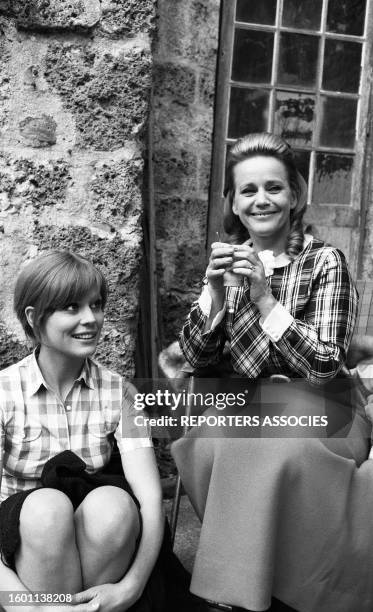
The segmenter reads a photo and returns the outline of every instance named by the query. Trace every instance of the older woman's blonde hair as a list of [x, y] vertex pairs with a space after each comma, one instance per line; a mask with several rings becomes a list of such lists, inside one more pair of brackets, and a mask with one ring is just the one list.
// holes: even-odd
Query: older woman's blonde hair
[[290, 212], [290, 229], [285, 251], [292, 260], [300, 253], [303, 247], [304, 238], [303, 217], [306, 210], [307, 200], [307, 184], [297, 169], [295, 163], [293, 151], [287, 142], [280, 137], [270, 133], [253, 133], [240, 138], [230, 149], [227, 156], [226, 182], [224, 210], [224, 229], [234, 243], [241, 243], [250, 238], [248, 231], [241, 222], [238, 216], [234, 214], [232, 209], [235, 190], [234, 168], [239, 163], [247, 159], [257, 156], [273, 157], [284, 163], [290, 188], [296, 200], [296, 205]]

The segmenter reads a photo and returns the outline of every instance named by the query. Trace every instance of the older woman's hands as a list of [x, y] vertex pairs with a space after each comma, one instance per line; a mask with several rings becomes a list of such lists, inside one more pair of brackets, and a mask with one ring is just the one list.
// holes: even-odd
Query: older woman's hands
[[226, 271], [231, 268], [233, 261], [234, 246], [226, 243], [218, 242], [214, 242], [211, 246], [211, 252], [206, 274], [208, 281], [208, 287], [212, 302], [211, 318], [213, 318], [217, 312], [223, 308], [225, 295], [223, 276]]
[[206, 272], [212, 303], [211, 319], [223, 307], [225, 294], [224, 285], [224, 272], [229, 271], [247, 278], [250, 285], [250, 298], [252, 302], [256, 304], [263, 318], [267, 316], [276, 303], [266, 279], [264, 267], [258, 256], [250, 246], [245, 244], [235, 246], [220, 242], [216, 242], [211, 245], [211, 253], [209, 263]]
[[209, 283], [209, 287], [216, 291], [224, 291], [223, 278], [224, 273], [232, 267], [233, 261], [234, 246], [226, 243], [218, 242], [214, 242], [211, 246], [211, 252], [206, 274]]
[[262, 299], [271, 294], [265, 274], [264, 266], [255, 251], [249, 245], [243, 244], [234, 247], [234, 258], [232, 266], [232, 271], [247, 278], [250, 285], [250, 298], [252, 302], [258, 305]]

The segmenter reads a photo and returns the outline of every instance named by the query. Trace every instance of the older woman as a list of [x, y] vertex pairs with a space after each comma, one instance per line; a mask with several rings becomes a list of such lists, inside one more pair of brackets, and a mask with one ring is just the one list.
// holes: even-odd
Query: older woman
[[[185, 486], [202, 521], [201, 536], [193, 574], [192, 591], [202, 597], [248, 610], [263, 611], [270, 607], [272, 595], [300, 612], [368, 612], [373, 606], [371, 547], [373, 523], [369, 509], [373, 500], [373, 462], [364, 462], [369, 452], [363, 416], [356, 414], [345, 439], [217, 438], [202, 439], [193, 432], [174, 444], [173, 452]], [[192, 308], [181, 334], [181, 346], [187, 360], [196, 368], [218, 362], [227, 340], [230, 346], [231, 365], [236, 375], [253, 379], [279, 374], [304, 379], [317, 387], [331, 380], [341, 372], [353, 331], [357, 308], [357, 296], [342, 252], [304, 233], [302, 219], [306, 208], [305, 183], [296, 168], [291, 148], [280, 138], [270, 134], [253, 134], [240, 139], [228, 154], [225, 229], [232, 239], [230, 244], [219, 242], [213, 243], [202, 295]]]

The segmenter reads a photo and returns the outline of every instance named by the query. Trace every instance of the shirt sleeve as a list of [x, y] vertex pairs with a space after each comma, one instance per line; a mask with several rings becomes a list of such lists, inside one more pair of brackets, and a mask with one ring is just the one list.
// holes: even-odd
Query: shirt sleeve
[[260, 318], [259, 322], [263, 330], [272, 341], [277, 343], [284, 333], [290, 326], [294, 320], [294, 318], [279, 301], [269, 314], [264, 320]]
[[135, 408], [137, 389], [130, 383], [124, 380], [123, 386], [122, 410], [120, 420], [115, 435], [120, 453], [125, 453], [138, 448], [149, 447], [153, 446], [151, 435], [150, 427], [144, 424], [144, 417], [148, 416], [141, 410]]
[[[212, 304], [212, 299], [208, 289], [208, 285], [204, 285], [201, 295], [198, 300], [199, 305], [203, 314], [208, 318], [210, 315]], [[210, 329], [203, 333], [208, 333], [209, 331], [213, 331], [222, 321], [224, 317], [226, 309], [226, 305], [224, 304], [223, 308], [217, 313], [213, 320], [211, 324]]]
[[[180, 334], [179, 340], [181, 348], [185, 358], [193, 368], [203, 367], [218, 363], [221, 357], [226, 339], [222, 323], [224, 319], [225, 311], [220, 311], [214, 319], [214, 325], [206, 332], [204, 331], [209, 314], [206, 314], [207, 307], [206, 306], [206, 294], [203, 295], [201, 308], [199, 300], [193, 303], [189, 314]], [[211, 301], [209, 307], [211, 310]]]
[[330, 249], [326, 256], [321, 269], [314, 280], [311, 294], [302, 320], [293, 319], [278, 340], [273, 342], [275, 347], [287, 360], [289, 365], [295, 373], [307, 379], [314, 384], [322, 384], [336, 375], [345, 361], [347, 351], [352, 335], [357, 313], [358, 297], [350, 276], [344, 256], [338, 249]]

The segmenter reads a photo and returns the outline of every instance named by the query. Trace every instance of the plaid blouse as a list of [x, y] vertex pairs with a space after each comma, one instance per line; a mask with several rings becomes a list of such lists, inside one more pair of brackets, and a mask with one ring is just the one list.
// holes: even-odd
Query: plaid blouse
[[147, 427], [135, 427], [132, 416], [139, 413], [133, 406], [135, 388], [119, 375], [110, 371], [94, 361], [87, 358], [81, 375], [75, 382], [64, 403], [49, 389], [44, 380], [34, 354], [0, 372], [0, 409], [2, 476], [1, 489], [1, 501], [14, 493], [39, 486], [41, 473], [46, 462], [52, 457], [65, 450], [74, 451], [86, 464], [88, 472], [93, 473], [103, 468], [110, 460], [114, 436], [121, 454], [139, 447], [153, 446]]
[[269, 280], [273, 295], [294, 318], [278, 342], [273, 342], [263, 330], [259, 322], [260, 316], [259, 310], [250, 300], [250, 288], [247, 282], [244, 287], [228, 287], [226, 291], [226, 309], [224, 318], [213, 330], [202, 334], [207, 318], [196, 301], [193, 305], [180, 335], [180, 344], [186, 359], [194, 367], [204, 367], [219, 361], [226, 339], [230, 344], [230, 352], [233, 369], [239, 374], [252, 378], [268, 376], [277, 372], [288, 376], [307, 378], [312, 384], [322, 384], [336, 375], [344, 362], [357, 315], [358, 296], [351, 279], [343, 253], [313, 238], [295, 260], [280, 268], [276, 268]]

